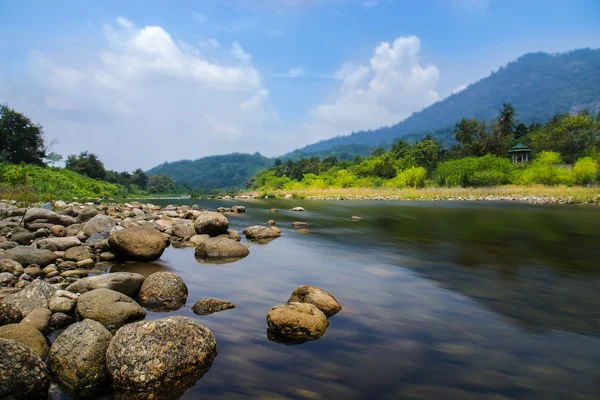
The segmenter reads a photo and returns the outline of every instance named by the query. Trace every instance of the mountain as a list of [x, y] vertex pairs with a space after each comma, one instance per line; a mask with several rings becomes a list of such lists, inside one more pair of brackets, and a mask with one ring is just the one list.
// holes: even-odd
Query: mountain
[[238, 189], [243, 188], [245, 183], [259, 171], [273, 166], [273, 160], [256, 153], [252, 155], [248, 154], [234, 153], [233, 154], [212, 156], [204, 157], [193, 161], [189, 160], [185, 160], [173, 162], [166, 162], [147, 171], [147, 175], [161, 174], [166, 175], [176, 180], [178, 184], [184, 185], [194, 188], [200, 188], [204, 190], [233, 189]]
[[[588, 108], [593, 113], [597, 114], [600, 109], [600, 49], [581, 49], [570, 52], [551, 55], [546, 53], [528, 53], [489, 76], [472, 84], [465, 89], [414, 114], [398, 124], [373, 130], [357, 132], [346, 136], [340, 136], [303, 147], [294, 152], [306, 154], [326, 152], [335, 147], [353, 145], [374, 147], [384, 143], [391, 143], [402, 136], [416, 141], [429, 133], [448, 146], [452, 141], [451, 133], [453, 126], [463, 118], [476, 118], [480, 120], [489, 120], [495, 118], [503, 103], [512, 103], [517, 113], [517, 119], [526, 124], [548, 121], [555, 114]], [[293, 152], [282, 157], [290, 156]]]

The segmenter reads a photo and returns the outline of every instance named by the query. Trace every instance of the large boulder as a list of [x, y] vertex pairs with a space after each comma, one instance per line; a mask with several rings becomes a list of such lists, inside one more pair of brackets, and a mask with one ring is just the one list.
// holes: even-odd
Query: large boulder
[[35, 222], [52, 224], [55, 225], [69, 226], [70, 225], [75, 224], [79, 221], [77, 219], [68, 215], [59, 214], [48, 209], [40, 208], [31, 208], [27, 210], [23, 219], [23, 223], [27, 226], [31, 223]]
[[24, 317], [28, 315], [32, 310], [39, 308], [48, 308], [48, 304], [49, 300], [56, 290], [56, 288], [50, 284], [41, 280], [34, 280], [22, 290], [6, 297], [2, 300], [7, 304], [11, 304], [18, 308]]
[[150, 226], [137, 226], [124, 229], [113, 233], [109, 238], [109, 246], [113, 249], [123, 258], [144, 261], [152, 261], [160, 258], [166, 247], [166, 241], [161, 232]]
[[295, 289], [288, 301], [288, 303], [296, 302], [313, 304], [328, 317], [332, 316], [339, 312], [342, 308], [335, 298], [329, 293], [317, 287], [313, 286], [304, 285]]
[[0, 300], [0, 326], [17, 323], [21, 321], [23, 318], [22, 314], [17, 307], [11, 304], [7, 304]]
[[37, 242], [37, 248], [54, 248], [58, 251], [65, 251], [71, 247], [80, 246], [82, 242], [78, 238], [74, 236], [68, 237], [55, 237], [43, 239]]
[[231, 309], [236, 307], [235, 304], [225, 301], [216, 299], [208, 298], [203, 299], [199, 300], [193, 305], [192, 310], [195, 314], [200, 315], [207, 315], [226, 310]]
[[217, 354], [217, 346], [215, 338], [209, 329], [186, 317], [170, 317], [162, 319], [140, 322], [124, 326], [115, 335], [107, 349], [107, 367], [114, 386], [121, 391], [130, 392], [144, 392], [144, 398], [160, 398], [165, 395], [175, 399], [195, 383], [209, 369]]
[[19, 324], [9, 324], [0, 327], [0, 339], [8, 339], [17, 341], [27, 346], [44, 361], [47, 357], [49, 348], [46, 340], [43, 334], [36, 328], [28, 324], [17, 323]]
[[104, 232], [110, 232], [116, 225], [112, 218], [106, 215], [98, 214], [92, 218], [84, 224], [82, 229], [86, 236], [90, 237], [94, 234]]
[[104, 274], [84, 278], [77, 281], [68, 286], [66, 290], [72, 292], [81, 294], [100, 288], [108, 289], [119, 292], [131, 297], [135, 297], [138, 293], [145, 279], [143, 275], [135, 273], [125, 272], [118, 272], [114, 273]]
[[77, 310], [82, 318], [88, 318], [99, 322], [109, 330], [115, 330], [128, 323], [142, 319], [147, 315], [142, 307], [131, 298], [121, 293], [107, 289], [96, 289], [83, 294], [79, 298], [77, 304]]
[[50, 349], [49, 358], [49, 367], [60, 379], [64, 383], [73, 388], [80, 389], [91, 387], [103, 382], [108, 378], [106, 366], [106, 352], [113, 335], [99, 322], [90, 319], [86, 319], [70, 326], [56, 338]]
[[182, 224], [177, 224], [173, 225], [172, 229], [173, 235], [182, 239], [186, 240], [190, 238], [196, 234], [195, 228], [194, 228], [193, 224], [187, 223], [180, 223]]
[[225, 237], [217, 237], [215, 238], [207, 238], [199, 243], [195, 250], [195, 257], [199, 259], [238, 259], [246, 257], [249, 253], [249, 249], [247, 247], [236, 241]]
[[280, 233], [269, 227], [262, 226], [258, 225], [245, 228], [242, 232], [246, 237], [248, 239], [253, 241], [264, 242], [270, 241], [276, 238], [280, 237]]
[[186, 302], [188, 294], [188, 289], [182, 278], [176, 274], [169, 272], [157, 272], [148, 276], [143, 283], [140, 290], [138, 299], [141, 305], [151, 310], [156, 311], [175, 310], [181, 308]]
[[30, 247], [19, 246], [6, 250], [4, 256], [9, 259], [16, 261], [22, 265], [27, 266], [32, 264], [36, 264], [41, 267], [44, 267], [55, 262], [58, 257], [51, 251], [43, 249], [37, 249]]
[[329, 321], [323, 312], [313, 305], [308, 303], [300, 303], [295, 302], [284, 305], [276, 306], [267, 314], [268, 332], [270, 338], [277, 340], [279, 339], [300, 342], [317, 339], [323, 335], [329, 325]]
[[17, 341], [11, 340], [0, 339], [0, 385], [0, 399], [39, 399], [46, 398], [50, 385], [50, 374], [43, 360], [28, 347]]
[[229, 227], [229, 222], [227, 218], [220, 213], [216, 212], [204, 211], [200, 212], [194, 223], [194, 227], [197, 234], [207, 234], [213, 237], [221, 234], [225, 234]]

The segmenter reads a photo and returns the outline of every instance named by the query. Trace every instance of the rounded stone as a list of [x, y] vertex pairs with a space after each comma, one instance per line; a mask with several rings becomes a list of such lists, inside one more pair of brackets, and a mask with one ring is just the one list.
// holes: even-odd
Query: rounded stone
[[246, 227], [242, 232], [246, 237], [247, 239], [257, 241], [269, 241], [274, 239], [280, 237], [280, 233], [269, 227], [257, 225], [256, 226]]
[[295, 289], [288, 301], [288, 303], [296, 302], [303, 303], [309, 303], [314, 305], [328, 317], [332, 316], [339, 312], [342, 308], [333, 295], [317, 287], [313, 286], [304, 285]]
[[102, 288], [116, 291], [131, 297], [135, 297], [138, 293], [145, 279], [143, 275], [137, 273], [123, 272], [115, 272], [113, 273], [103, 274], [84, 278], [77, 281], [67, 287], [67, 291], [82, 294], [93, 290]]
[[174, 310], [178, 309], [185, 304], [188, 294], [188, 289], [183, 279], [176, 274], [169, 272], [156, 272], [147, 277], [141, 287], [139, 295], [139, 300], [141, 305], [151, 310]]
[[229, 226], [229, 222], [227, 218], [220, 213], [216, 212], [204, 211], [200, 212], [194, 223], [194, 227], [197, 234], [207, 234], [214, 237], [223, 234], [227, 233]]
[[100, 288], [82, 294], [79, 298], [77, 304], [77, 310], [82, 318], [88, 318], [99, 322], [109, 330], [117, 329], [126, 324], [144, 318], [146, 313], [140, 305], [131, 298], [121, 293], [112, 290]]
[[45, 360], [47, 356], [49, 348], [46, 340], [43, 334], [32, 325], [18, 323], [20, 324], [11, 324], [0, 327], [0, 338], [5, 339], [9, 339], [17, 341], [28, 347], [43, 360]]
[[17, 398], [28, 399], [45, 398], [50, 386], [50, 378], [48, 369], [42, 359], [27, 346], [15, 340], [10, 340], [0, 339], [0, 384], [0, 398], [5, 399], [13, 399]]
[[112, 233], [109, 239], [109, 246], [116, 251], [118, 255], [126, 259], [130, 259], [142, 261], [152, 261], [158, 259], [163, 253], [166, 247], [166, 242], [164, 237], [161, 232], [154, 228], [149, 226], [135, 226]]
[[267, 314], [268, 332], [275, 337], [300, 342], [317, 339], [323, 335], [329, 325], [328, 317], [315, 306], [308, 303], [302, 303], [294, 302], [284, 305], [276, 306]]
[[66, 250], [63, 258], [66, 260], [78, 262], [84, 260], [93, 258], [93, 256], [87, 247], [83, 246], [78, 246], [76, 247], [72, 247]]
[[23, 318], [22, 314], [17, 307], [11, 304], [7, 304], [0, 300], [0, 326], [17, 323], [21, 321]]
[[246, 257], [249, 253], [249, 249], [240, 243], [227, 237], [218, 237], [214, 238], [208, 238], [199, 243], [195, 250], [195, 257], [201, 259], [238, 259]]
[[43, 333], [47, 333], [50, 323], [52, 313], [49, 309], [45, 308], [40, 308], [34, 310], [27, 315], [19, 324], [27, 324], [34, 327], [39, 331]]

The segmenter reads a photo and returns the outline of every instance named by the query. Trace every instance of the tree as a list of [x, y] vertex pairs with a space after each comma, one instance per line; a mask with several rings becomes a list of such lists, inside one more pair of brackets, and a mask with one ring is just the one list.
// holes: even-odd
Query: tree
[[439, 160], [442, 150], [440, 145], [430, 136], [427, 136], [417, 143], [415, 145], [412, 152], [412, 156], [414, 159], [414, 163], [416, 166], [420, 166], [432, 171]]
[[455, 127], [454, 131], [453, 131], [456, 141], [461, 144], [466, 145], [473, 143], [477, 139], [479, 127], [479, 124], [477, 120], [473, 118], [474, 119], [462, 119]]
[[149, 179], [145, 172], [141, 169], [137, 168], [133, 173], [130, 178], [132, 183], [138, 186], [142, 189], [145, 189], [147, 185]]
[[521, 123], [517, 125], [514, 132], [514, 137], [515, 139], [519, 139], [525, 137], [528, 133], [528, 129], [526, 125], [522, 123]]
[[105, 179], [106, 175], [106, 171], [103, 163], [99, 160], [95, 154], [86, 151], [79, 154], [79, 156], [73, 155], [68, 155], [65, 166], [68, 169], [94, 179]]
[[400, 139], [392, 145], [391, 152], [393, 155], [395, 159], [405, 158], [410, 152], [411, 148], [410, 144], [404, 140]]
[[386, 151], [383, 147], [379, 146], [372, 151], [371, 155], [374, 157], [379, 157], [385, 154], [386, 152]]
[[50, 152], [45, 158], [50, 165], [54, 166], [62, 161], [63, 157], [63, 156], [57, 153], [53, 152]]
[[380, 177], [386, 179], [390, 179], [396, 176], [397, 173], [392, 154], [387, 152], [380, 156], [377, 157], [373, 164], [373, 172], [375, 176]]
[[498, 125], [500, 135], [505, 138], [514, 136], [514, 132], [516, 116], [515, 110], [512, 104], [508, 103], [504, 103], [502, 109], [499, 110]]
[[46, 156], [46, 150], [44, 144], [42, 126], [34, 123], [26, 116], [5, 105], [0, 105], [0, 161], [17, 164], [22, 163], [44, 165], [44, 159]]

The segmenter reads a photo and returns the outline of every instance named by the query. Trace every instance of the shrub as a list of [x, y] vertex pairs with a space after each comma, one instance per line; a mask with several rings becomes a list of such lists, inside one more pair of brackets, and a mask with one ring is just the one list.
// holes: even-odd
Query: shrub
[[434, 174], [434, 180], [440, 186], [457, 186], [468, 187], [495, 186], [510, 183], [512, 175], [516, 167], [510, 160], [492, 155], [487, 155], [483, 157], [469, 157], [440, 163]]
[[590, 157], [585, 157], [579, 159], [575, 164], [572, 171], [574, 176], [575, 183], [582, 185], [592, 184], [596, 179], [598, 175], [598, 163]]
[[422, 167], [411, 167], [397, 174], [397, 175], [390, 183], [392, 187], [402, 188], [405, 187], [421, 188], [424, 187], [427, 174], [427, 170]]
[[540, 153], [536, 159], [524, 170], [516, 175], [516, 183], [523, 185], [539, 184], [548, 185], [557, 185], [562, 184], [567, 185], [571, 185], [575, 182], [573, 175], [569, 169], [560, 166], [561, 160], [560, 153], [545, 151]]

